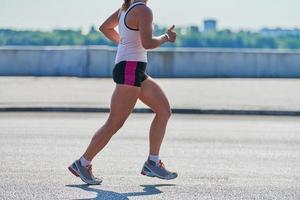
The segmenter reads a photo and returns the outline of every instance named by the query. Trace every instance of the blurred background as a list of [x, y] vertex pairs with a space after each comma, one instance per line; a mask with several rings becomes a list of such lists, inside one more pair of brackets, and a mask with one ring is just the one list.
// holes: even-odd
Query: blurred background
[[[300, 77], [300, 61], [299, 57], [300, 41], [300, 3], [296, 0], [279, 0], [275, 2], [270, 0], [259, 0], [247, 1], [229, 0], [225, 2], [196, 0], [182, 1], [178, 0], [166, 1], [150, 0], [149, 5], [154, 11], [154, 29], [155, 35], [163, 34], [170, 25], [175, 24], [179, 35], [176, 44], [165, 44], [162, 49], [150, 53], [148, 72], [155, 77], [179, 78], [202, 77], [232, 77], [279, 78]], [[34, 76], [68, 76], [91, 77], [110, 77], [114, 61], [115, 45], [104, 37], [98, 30], [99, 25], [112, 13], [122, 5], [123, 1], [107, 1], [91, 0], [87, 1], [31, 0], [22, 1], [16, 0], [0, 0], [1, 4], [0, 21], [0, 75], [21, 76], [25, 75]]]
[[[175, 24], [180, 35], [178, 42], [171, 46], [180, 47], [209, 47], [232, 48], [267, 48], [276, 49], [280, 48], [293, 49], [300, 49], [300, 44], [299, 38], [300, 34], [300, 15], [299, 11], [300, 7], [299, 1], [295, 0], [277, 0], [276, 2], [269, 0], [257, 0], [249, 1], [227, 0], [226, 2], [197, 0], [182, 1], [178, 0], [168, 1], [149, 0], [149, 6], [153, 9], [154, 15], [155, 30], [156, 34], [160, 34], [164, 32], [166, 27]], [[113, 45], [97, 32], [99, 26], [107, 17], [121, 6], [122, 0], [112, 1], [107, 1], [91, 0], [87, 1], [69, 0], [62, 1], [56, 0], [51, 1], [41, 0], [28, 0], [24, 1], [14, 0], [1, 0], [0, 24], [1, 28], [0, 37], [0, 45], [7, 45]]]
[[[174, 108], [229, 110], [253, 110], [292, 111], [297, 113], [300, 109], [300, 95], [298, 95], [300, 71], [300, 6], [299, 0], [254, 0], [250, 1], [228, 0], [226, 2], [197, 0], [182, 1], [178, 0], [150, 0], [149, 5], [154, 13], [154, 35], [164, 34], [168, 27], [175, 23], [178, 39], [175, 44], [168, 43], [157, 49], [150, 51], [147, 72], [153, 77], [166, 79], [157, 79], [172, 99], [171, 103]], [[76, 106], [96, 108], [100, 106], [106, 108], [109, 103], [109, 98], [102, 98], [100, 93], [110, 95], [114, 85], [111, 78], [117, 46], [108, 40], [98, 31], [98, 27], [114, 12], [121, 7], [123, 1], [77, 0], [52, 1], [40, 0], [0, 0], [0, 49], [1, 107], [23, 107]], [[182, 95], [188, 96], [193, 93], [193, 98], [182, 100]], [[175, 88], [181, 89], [180, 94]], [[90, 78], [89, 81], [81, 78]]]

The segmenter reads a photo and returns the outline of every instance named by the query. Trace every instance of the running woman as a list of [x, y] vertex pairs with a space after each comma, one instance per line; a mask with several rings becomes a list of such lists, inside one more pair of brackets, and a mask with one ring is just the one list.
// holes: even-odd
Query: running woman
[[[165, 34], [158, 37], [153, 36], [152, 24], [153, 18], [152, 11], [147, 5], [147, 0], [125, 0], [122, 7], [114, 13], [100, 26], [99, 30], [109, 39], [118, 44], [118, 48], [113, 73], [113, 79], [116, 84], [114, 92], [111, 99], [110, 114], [106, 122], [94, 135], [87, 149], [80, 159], [71, 164], [68, 169], [76, 176], [80, 177], [83, 182], [92, 185], [100, 184], [103, 181], [93, 175], [91, 162], [94, 158], [106, 145], [112, 137], [123, 125], [126, 120], [133, 110], [138, 99], [148, 106], [154, 111], [155, 115], [150, 128], [149, 138], [150, 146], [149, 156], [142, 169], [141, 174], [151, 177], [155, 177], [169, 180], [177, 177], [177, 173], [168, 171], [159, 157], [160, 148], [165, 134], [167, 124], [171, 114], [170, 106], [167, 97], [157, 83], [145, 73], [147, 62], [147, 49], [153, 49], [158, 47], [167, 42], [175, 42], [176, 38], [176, 34], [174, 31], [174, 24]], [[119, 25], [119, 32], [114, 30]]]

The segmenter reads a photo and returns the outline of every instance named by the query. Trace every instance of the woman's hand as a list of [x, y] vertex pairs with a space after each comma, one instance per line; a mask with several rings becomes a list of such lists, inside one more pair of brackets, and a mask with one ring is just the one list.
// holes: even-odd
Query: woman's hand
[[168, 41], [174, 43], [176, 40], [177, 35], [175, 31], [174, 32], [175, 25], [172, 25], [172, 27], [168, 29], [166, 33], [168, 36]]

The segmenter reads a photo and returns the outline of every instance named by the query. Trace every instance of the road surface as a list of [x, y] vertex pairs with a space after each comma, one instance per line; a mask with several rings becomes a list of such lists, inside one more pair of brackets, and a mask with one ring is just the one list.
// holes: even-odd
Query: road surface
[[147, 133], [153, 114], [133, 114], [119, 133], [115, 135], [105, 150], [98, 155], [93, 164], [94, 174], [104, 178], [103, 185], [88, 187], [66, 170], [67, 166], [82, 154], [88, 144], [93, 133], [105, 120], [107, 114], [73, 113], [9, 113], [1, 112], [0, 117], [0, 150], [1, 154], [0, 175], [0, 199], [128, 199], [267, 199], [300, 199], [300, 118], [294, 117], [268, 117], [185, 115], [173, 115], [169, 125], [165, 142], [162, 148], [161, 157], [169, 169], [178, 171], [179, 177], [172, 181], [166, 181], [144, 177], [139, 173], [147, 156], [148, 148]]

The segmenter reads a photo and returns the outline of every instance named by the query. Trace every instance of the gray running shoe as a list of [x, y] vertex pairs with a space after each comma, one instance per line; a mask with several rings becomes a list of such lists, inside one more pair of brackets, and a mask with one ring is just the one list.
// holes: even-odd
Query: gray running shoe
[[92, 165], [90, 165], [86, 167], [82, 166], [79, 160], [77, 160], [71, 164], [68, 168], [72, 174], [76, 176], [81, 178], [82, 181], [90, 185], [98, 185], [102, 183], [102, 180], [98, 178], [95, 177], [92, 172]]
[[141, 172], [141, 174], [146, 176], [153, 177], [157, 177], [157, 178], [169, 180], [177, 178], [178, 174], [175, 172], [171, 172], [165, 169], [165, 167], [161, 160], [159, 162], [157, 166], [156, 163], [150, 160], [149, 160], [147, 161], [146, 161]]

